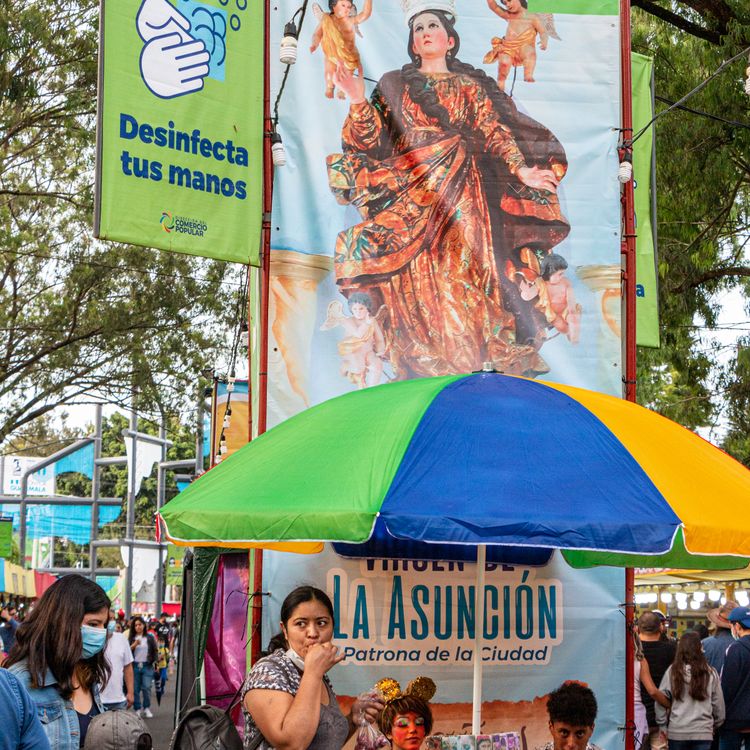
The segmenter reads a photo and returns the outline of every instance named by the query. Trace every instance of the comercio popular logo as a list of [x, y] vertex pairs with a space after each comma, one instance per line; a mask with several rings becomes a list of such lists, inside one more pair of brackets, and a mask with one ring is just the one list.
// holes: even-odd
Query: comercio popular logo
[[175, 227], [175, 221], [171, 213], [172, 212], [164, 211], [161, 216], [160, 222], [165, 232], [170, 233]]
[[164, 231], [168, 233], [176, 232], [178, 233], [201, 237], [208, 231], [208, 226], [203, 220], [180, 216], [175, 216], [169, 211], [163, 211], [161, 214], [160, 223]]

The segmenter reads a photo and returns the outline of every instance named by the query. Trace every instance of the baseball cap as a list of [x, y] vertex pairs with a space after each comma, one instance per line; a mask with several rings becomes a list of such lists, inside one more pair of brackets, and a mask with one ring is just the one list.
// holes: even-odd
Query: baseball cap
[[89, 724], [84, 746], [84, 750], [151, 750], [153, 746], [151, 736], [145, 724], [135, 712], [122, 710], [105, 711], [105, 712], [94, 717]]
[[730, 622], [738, 622], [743, 628], [750, 629], [750, 607], [738, 606], [730, 611], [727, 618]]

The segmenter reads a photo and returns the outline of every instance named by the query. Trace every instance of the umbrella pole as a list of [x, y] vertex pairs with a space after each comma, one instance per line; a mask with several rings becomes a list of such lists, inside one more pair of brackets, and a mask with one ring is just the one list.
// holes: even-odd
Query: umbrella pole
[[472, 723], [472, 734], [476, 735], [481, 732], [482, 684], [483, 665], [482, 656], [483, 633], [484, 627], [485, 601], [486, 545], [480, 543], [477, 547], [477, 566], [475, 600], [475, 637], [473, 663], [473, 700]]

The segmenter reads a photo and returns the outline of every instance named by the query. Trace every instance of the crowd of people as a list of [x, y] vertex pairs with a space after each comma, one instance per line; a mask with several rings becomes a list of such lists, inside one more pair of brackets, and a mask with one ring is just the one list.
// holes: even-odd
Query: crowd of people
[[[145, 619], [138, 614], [126, 622], [124, 611], [115, 612], [104, 590], [94, 582], [79, 575], [71, 574], [61, 578], [48, 589], [20, 623], [14, 620], [13, 628], [5, 621], [1, 627], [4, 658], [0, 672], [0, 750], [78, 750], [82, 748], [100, 749], [112, 746], [111, 737], [128, 737], [133, 741], [121, 746], [123, 750], [150, 750], [151, 738], [143, 719], [153, 718], [150, 707], [152, 687], [155, 682], [157, 699], [161, 697], [168, 677], [170, 660], [175, 657], [179, 631], [164, 612], [158, 619]], [[3, 610], [9, 621], [13, 612]]]
[[[178, 632], [165, 613], [153, 621], [137, 615], [126, 621], [122, 610], [115, 614], [104, 591], [95, 583], [79, 575], [67, 575], [52, 585], [20, 624], [10, 609], [2, 609], [3, 646], [9, 648], [0, 671], [0, 750], [102, 750], [151, 750], [151, 737], [143, 720], [151, 717], [151, 692], [155, 682], [157, 700], [163, 691], [178, 641]], [[426, 750], [433, 719], [430, 704], [436, 685], [427, 677], [415, 677], [403, 691], [395, 680], [382, 680], [375, 689], [356, 698], [346, 716], [341, 710], [327, 672], [344, 658], [332, 641], [335, 626], [333, 605], [325, 592], [308, 585], [293, 590], [282, 603], [279, 633], [271, 639], [267, 652], [251, 669], [239, 694], [245, 721], [244, 750], [340, 750], [356, 731], [358, 750], [372, 750], [389, 745], [394, 750]], [[668, 637], [665, 618], [660, 612], [645, 612], [637, 620], [634, 693], [636, 750], [731, 750], [750, 749], [750, 609], [730, 602], [708, 613], [714, 632], [702, 638], [697, 630], [688, 631], [677, 641]], [[567, 681], [547, 697], [551, 741], [542, 750], [599, 750], [590, 743], [598, 708], [594, 694], [583, 682]], [[379, 742], [362, 743], [359, 736], [366, 726], [379, 727]]]
[[635, 683], [634, 687], [636, 750], [741, 750], [750, 750], [750, 608], [729, 601], [707, 613], [713, 633], [699, 625], [675, 640], [667, 636], [667, 618], [659, 611], [644, 612], [636, 622]]

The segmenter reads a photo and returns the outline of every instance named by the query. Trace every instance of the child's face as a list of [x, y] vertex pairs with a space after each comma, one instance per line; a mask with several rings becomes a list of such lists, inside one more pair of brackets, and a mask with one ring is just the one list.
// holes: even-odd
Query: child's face
[[408, 712], [403, 714], [397, 714], [394, 720], [391, 732], [391, 736], [393, 748], [398, 748], [401, 750], [418, 750], [425, 736], [425, 722], [424, 717], [414, 712]]
[[565, 275], [565, 270], [560, 270], [551, 274], [549, 278], [549, 282], [553, 284], [557, 284], [561, 282]]
[[336, 16], [340, 18], [348, 17], [352, 8], [352, 4], [351, 0], [338, 0], [334, 6], [333, 11]]
[[368, 309], [364, 304], [358, 303], [353, 303], [350, 308], [353, 316], [359, 320], [365, 320], [368, 314]]

